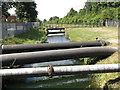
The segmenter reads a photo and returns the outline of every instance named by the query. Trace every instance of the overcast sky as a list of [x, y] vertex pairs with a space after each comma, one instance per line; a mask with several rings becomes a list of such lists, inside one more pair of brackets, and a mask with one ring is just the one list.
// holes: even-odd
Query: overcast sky
[[[37, 5], [37, 9], [36, 9], [38, 12], [38, 18], [41, 20], [45, 19], [49, 20], [49, 18], [53, 16], [57, 16], [61, 18], [62, 17], [63, 17], [68, 13], [71, 8], [73, 8], [78, 11], [84, 7], [85, 3], [87, 0], [35, 0], [35, 1]], [[10, 11], [13, 15], [14, 12], [10, 10]]]

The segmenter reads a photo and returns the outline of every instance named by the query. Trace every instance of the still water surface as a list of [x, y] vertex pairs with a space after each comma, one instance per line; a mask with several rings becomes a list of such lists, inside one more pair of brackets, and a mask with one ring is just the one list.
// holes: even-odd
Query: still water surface
[[[23, 78], [15, 78], [8, 81], [5, 85], [5, 87], [10, 88], [43, 88], [41, 87], [46, 88], [85, 88], [89, 85], [90, 81], [90, 77], [87, 75], [68, 75], [66, 76], [54, 76], [53, 78], [45, 77], [39, 77]], [[84, 63], [78, 60], [69, 59], [69, 60], [54, 61], [50, 62], [39, 63], [24, 65], [24, 67], [41, 67], [50, 65], [57, 66], [75, 65], [80, 65]], [[70, 41], [66, 39], [64, 35], [60, 34], [61, 35], [48, 35], [48, 39], [47, 42], [50, 43], [59, 43], [70, 42]]]

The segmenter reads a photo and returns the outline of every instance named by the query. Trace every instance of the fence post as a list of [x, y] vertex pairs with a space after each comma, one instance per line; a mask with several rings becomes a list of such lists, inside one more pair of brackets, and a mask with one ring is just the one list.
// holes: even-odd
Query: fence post
[[7, 23], [5, 22], [3, 23], [2, 24], [2, 34], [1, 32], [2, 36], [2, 39], [6, 38], [8, 35], [7, 27]]
[[2, 39], [2, 33], [3, 25], [2, 24], [4, 23], [0, 22], [0, 39]]
[[14, 36], [17, 34], [17, 29], [18, 31], [17, 25], [18, 27], [17, 23], [13, 23], [15, 24], [15, 28], [16, 30], [14, 30]]
[[17, 23], [15, 23], [15, 26], [17, 32]]
[[24, 27], [24, 22], [22, 26], [23, 26], [23, 32], [25, 32]]

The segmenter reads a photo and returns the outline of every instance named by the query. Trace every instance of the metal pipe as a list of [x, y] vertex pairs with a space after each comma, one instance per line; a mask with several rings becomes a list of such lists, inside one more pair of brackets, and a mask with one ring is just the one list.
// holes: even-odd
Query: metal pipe
[[106, 47], [87, 47], [85, 48], [80, 48], [68, 49], [56, 50], [42, 51], [34, 52], [22, 53], [6, 54], [0, 55], [0, 58], [2, 58], [2, 60], [0, 60], [1, 63], [2, 61], [2, 66], [8, 66], [12, 64], [13, 62], [15, 66], [16, 65], [20, 65], [25, 64], [37, 63], [42, 62], [55, 61], [69, 59], [79, 58], [92, 57], [104, 57], [109, 56], [118, 50], [115, 49]]
[[76, 48], [85, 47], [89, 47], [100, 46], [104, 45], [105, 46], [110, 44], [110, 42], [106, 41], [84, 41], [82, 42], [76, 42], [62, 43], [50, 43], [36, 44], [24, 44], [10, 45], [2, 45], [2, 52], [3, 54], [12, 53], [29, 52], [36, 51], [50, 50], [61, 49], [63, 49]]
[[52, 67], [53, 71], [52, 70], [51, 74], [49, 74], [50, 72], [49, 67], [45, 67], [33, 68], [25, 68], [9, 69], [0, 69], [0, 76], [4, 77], [8, 77], [12, 76], [13, 78], [13, 76], [26, 77], [33, 77], [48, 76], [54, 76], [65, 75], [80, 74], [84, 74], [99, 73], [107, 73], [116, 72], [120, 72], [120, 64], [99, 64], [95, 65], [85, 65], [69, 66], [58, 66]]

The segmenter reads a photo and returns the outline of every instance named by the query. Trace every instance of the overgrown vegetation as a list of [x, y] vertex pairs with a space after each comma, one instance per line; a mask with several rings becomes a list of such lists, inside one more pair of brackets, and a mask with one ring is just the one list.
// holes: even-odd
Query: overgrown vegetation
[[28, 31], [28, 32], [18, 35], [19, 36], [9, 37], [7, 38], [2, 41], [2, 44], [6, 45], [11, 44], [26, 44], [39, 43], [45, 42], [47, 39], [46, 33], [44, 29], [45, 29], [45, 26], [38, 26], [40, 27], [36, 27], [33, 29]]
[[[96, 36], [97, 37], [101, 40], [106, 40], [110, 42], [111, 44], [108, 46], [106, 47], [111, 47], [117, 49], [118, 49], [118, 28], [116, 27], [97, 27], [93, 28], [85, 27], [83, 28], [68, 28], [66, 31], [66, 35], [68, 36], [69, 34], [69, 39], [72, 41], [91, 41], [95, 40]], [[109, 73], [97, 74], [93, 74], [91, 75], [93, 79], [92, 80], [91, 85], [88, 86], [88, 88], [105, 88], [105, 86], [108, 88], [120, 88], [119, 83], [120, 85], [120, 79], [119, 81], [120, 75], [120, 73], [116, 72], [117, 73]], [[115, 53], [109, 57], [105, 59], [103, 59], [97, 62], [96, 64], [115, 64], [120, 63], [120, 61], [118, 59], [118, 55], [120, 55], [120, 52], [117, 52]], [[84, 60], [86, 64], [89, 64], [91, 60], [93, 63], [94, 59], [92, 58], [93, 59], [87, 58], [83, 59], [80, 60]], [[118, 78], [117, 80], [115, 79]], [[111, 81], [112, 79], [112, 83]]]
[[[87, 2], [85, 4], [84, 8], [79, 10], [79, 12], [75, 11], [72, 7], [71, 9], [67, 14], [67, 15], [62, 18], [59, 19], [59, 18], [50, 19], [47, 23], [62, 24], [90, 24], [88, 25], [98, 24], [102, 23], [105, 27], [105, 22], [108, 21], [118, 21], [120, 19], [120, 15], [119, 11], [120, 9], [119, 5], [120, 7], [120, 2], [89, 2], [89, 0], [87, 0]], [[53, 17], [58, 17], [56, 16], [55, 16]]]

